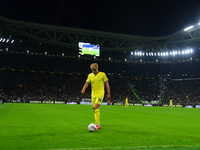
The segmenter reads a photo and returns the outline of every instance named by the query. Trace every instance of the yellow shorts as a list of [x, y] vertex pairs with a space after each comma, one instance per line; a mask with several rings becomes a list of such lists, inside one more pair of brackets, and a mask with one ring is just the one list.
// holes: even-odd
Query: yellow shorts
[[94, 107], [95, 103], [97, 103], [101, 105], [102, 101], [103, 101], [103, 97], [96, 97], [92, 98], [92, 107]]

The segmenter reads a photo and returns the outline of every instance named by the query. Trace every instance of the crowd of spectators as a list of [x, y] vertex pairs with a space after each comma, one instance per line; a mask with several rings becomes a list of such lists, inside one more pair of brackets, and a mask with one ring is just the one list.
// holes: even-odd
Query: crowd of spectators
[[[162, 102], [168, 103], [169, 99], [173, 99], [173, 103], [185, 103], [190, 104], [199, 103], [200, 96], [200, 86], [197, 80], [178, 81], [169, 79], [161, 84], [160, 78], [162, 69], [162, 75], [168, 77], [179, 77], [179, 78], [196, 76], [200, 75], [200, 67], [197, 62], [180, 63], [172, 64], [148, 64], [117, 62], [88, 60], [75, 58], [70, 58], [54, 57], [19, 54], [1, 53], [0, 58], [0, 66], [1, 70], [0, 75], [0, 84], [1, 94], [7, 99], [18, 99], [39, 100], [44, 101], [48, 100], [67, 101], [79, 101], [83, 98], [91, 98], [91, 91], [89, 86], [84, 95], [81, 95], [81, 90], [86, 80], [87, 76], [91, 71], [89, 66], [93, 62], [97, 62], [99, 65], [99, 70], [105, 72], [109, 79], [110, 88], [111, 90], [112, 102], [124, 102], [125, 97], [129, 96], [129, 102], [134, 103], [139, 103], [143, 100], [147, 101], [158, 100], [161, 95], [166, 94], [165, 98]], [[133, 77], [154, 77], [154, 79], [136, 78]], [[131, 90], [135, 91], [140, 100], [133, 94]], [[160, 95], [161, 89], [166, 92]], [[105, 97], [104, 101], [107, 101]]]
[[199, 80], [171, 80], [169, 84], [172, 86], [166, 95], [166, 99], [165, 103], [168, 104], [170, 99], [172, 99], [174, 104], [182, 104], [189, 105], [200, 104], [200, 84]]

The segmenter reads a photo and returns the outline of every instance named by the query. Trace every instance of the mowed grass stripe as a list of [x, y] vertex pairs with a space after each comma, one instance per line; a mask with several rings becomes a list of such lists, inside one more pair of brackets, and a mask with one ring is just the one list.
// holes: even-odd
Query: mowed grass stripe
[[39, 104], [13, 104], [8, 107], [4, 107], [4, 109], [0, 109], [1, 118], [0, 123], [1, 132], [0, 133], [0, 147], [7, 149], [59, 149], [82, 148], [94, 148], [98, 147], [102, 148], [111, 147], [126, 147], [149, 146], [155, 146], [172, 145], [176, 146], [189, 145], [193, 146], [198, 145], [200, 140], [199, 121], [200, 111], [197, 109], [175, 108], [155, 107], [142, 107], [130, 106], [126, 108], [123, 106], [101, 106], [100, 110], [101, 116], [101, 123], [102, 129], [94, 133], [88, 132], [87, 128], [88, 124], [94, 122], [94, 117], [92, 107], [87, 105]]

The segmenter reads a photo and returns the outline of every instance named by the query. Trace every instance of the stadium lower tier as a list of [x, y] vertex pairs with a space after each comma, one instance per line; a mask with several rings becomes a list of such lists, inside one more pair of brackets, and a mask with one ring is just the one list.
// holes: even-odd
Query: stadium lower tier
[[[80, 102], [82, 98], [91, 98], [91, 91], [90, 87], [87, 88], [85, 94], [81, 96], [81, 90], [86, 80], [87, 75], [73, 74], [62, 74], [50, 72], [21, 71], [11, 70], [1, 70], [0, 75], [0, 86], [1, 98], [7, 100], [32, 100], [47, 101], [51, 100], [58, 101], [64, 101], [66, 102], [71, 101]], [[111, 102], [114, 103], [121, 102], [125, 102], [125, 99], [128, 95], [129, 103], [138, 103], [145, 104], [150, 102], [162, 104], [169, 104], [169, 100], [172, 99], [174, 104], [194, 105], [200, 103], [200, 84], [197, 79], [195, 80], [173, 80], [147, 79], [127, 78], [122, 76], [116, 77], [108, 75], [109, 82], [111, 91]], [[105, 97], [103, 102], [107, 102], [106, 97]]]

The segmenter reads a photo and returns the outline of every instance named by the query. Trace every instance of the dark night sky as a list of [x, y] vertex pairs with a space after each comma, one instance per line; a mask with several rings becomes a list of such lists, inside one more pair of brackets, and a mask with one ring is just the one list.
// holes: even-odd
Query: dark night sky
[[168, 35], [181, 30], [200, 21], [200, 0], [106, 0], [108, 1], [102, 0], [45, 0], [41, 1], [33, 0], [20, 0], [16, 1], [10, 0], [0, 2], [0, 15], [13, 19], [25, 21], [63, 26], [64, 26], [95, 30], [129, 34], [135, 35], [148, 36], [163, 36]]

